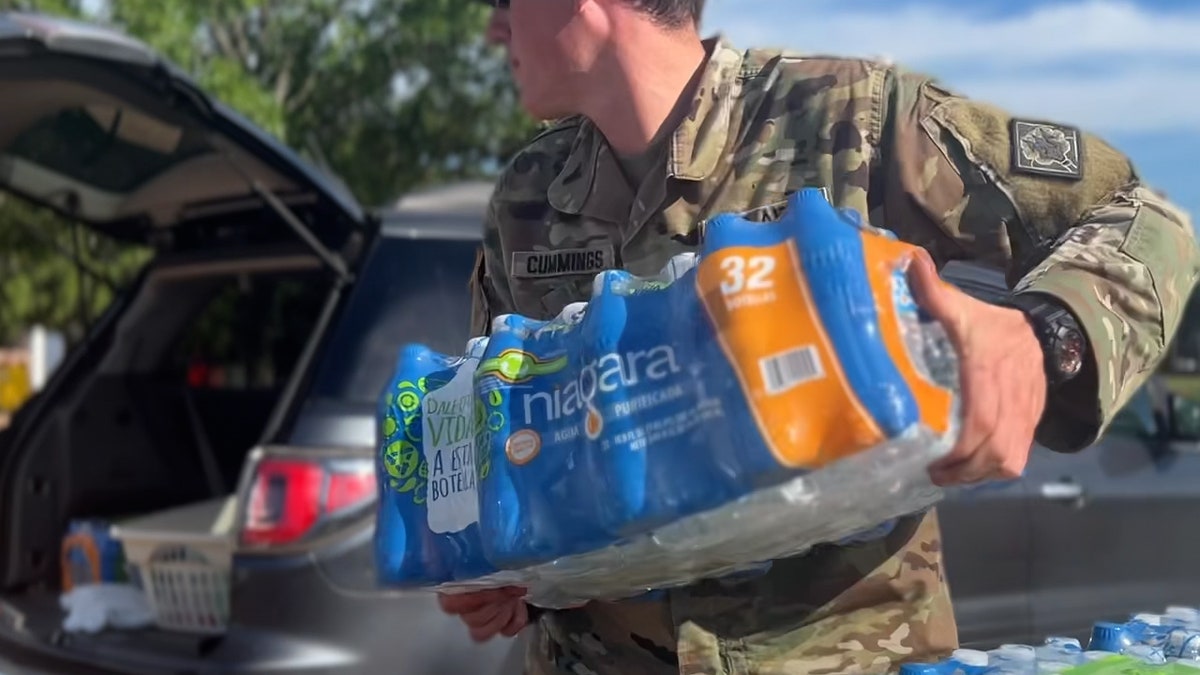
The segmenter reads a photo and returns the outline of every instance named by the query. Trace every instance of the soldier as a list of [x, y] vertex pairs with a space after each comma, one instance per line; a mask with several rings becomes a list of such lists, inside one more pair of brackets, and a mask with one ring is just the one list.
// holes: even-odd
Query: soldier
[[[594, 274], [616, 266], [640, 275], [655, 274], [671, 255], [697, 248], [705, 219], [722, 212], [751, 212], [806, 187], [825, 187], [833, 204], [850, 208], [927, 251], [909, 273], [917, 302], [945, 325], [961, 357], [964, 426], [955, 449], [929, 469], [941, 486], [1020, 476], [1034, 440], [1063, 453], [1089, 446], [1163, 357], [1197, 276], [1198, 251], [1188, 216], [1143, 184], [1129, 160], [1091, 133], [1057, 123], [1016, 118], [993, 106], [966, 98], [923, 75], [884, 63], [758, 49], [742, 51], [721, 39], [700, 40], [697, 0], [515, 0], [497, 3], [487, 36], [506, 47], [525, 110], [551, 123], [503, 171], [487, 211], [483, 249], [474, 277], [473, 334], [486, 334], [492, 317], [509, 312], [549, 319], [570, 302], [587, 300]], [[872, 540], [821, 546], [802, 556], [778, 561], [762, 576], [710, 580], [655, 596], [540, 613], [526, 666], [530, 674], [596, 675], [885, 673], [905, 662], [941, 659], [957, 646], [957, 633], [943, 569], [937, 515], [932, 511], [899, 519], [889, 532]], [[476, 640], [517, 633], [533, 614], [514, 592], [501, 590], [441, 599], [444, 610], [461, 615]], [[938, 281], [936, 267], [959, 258], [1004, 267], [1012, 293], [1001, 306], [980, 302]], [[585, 250], [586, 270], [530, 265], [541, 254]]]

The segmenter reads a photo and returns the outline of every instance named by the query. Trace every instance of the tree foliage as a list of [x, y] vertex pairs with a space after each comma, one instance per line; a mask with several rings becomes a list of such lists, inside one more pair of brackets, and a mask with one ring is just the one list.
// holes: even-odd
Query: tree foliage
[[327, 163], [367, 205], [384, 203], [417, 185], [480, 175], [527, 137], [531, 128], [518, 110], [503, 61], [485, 47], [482, 38], [488, 10], [482, 3], [447, 0], [122, 0], [105, 5], [103, 18], [126, 28], [196, 76], [203, 87], [316, 161]]
[[[0, 9], [35, 10], [113, 25], [144, 41], [191, 74], [205, 90], [343, 180], [359, 200], [368, 207], [384, 205], [419, 185], [487, 175], [530, 135], [532, 124], [518, 109], [503, 61], [482, 43], [487, 10], [483, 3], [447, 0], [0, 0]], [[92, 315], [112, 297], [101, 287], [93, 297], [82, 297], [89, 287], [59, 249], [75, 245], [75, 228], [55, 217], [10, 199], [0, 203], [0, 343], [11, 339], [17, 331], [35, 321], [78, 334], [84, 314], [75, 307], [82, 298]], [[122, 248], [91, 233], [82, 243], [88, 260], [110, 277], [126, 278], [146, 254]]]
[[14, 342], [30, 325], [41, 324], [62, 331], [71, 343], [82, 337], [86, 328], [114, 298], [114, 291], [129, 281], [147, 259], [148, 251], [139, 247], [119, 244], [65, 219], [11, 198], [0, 196], [0, 345]]

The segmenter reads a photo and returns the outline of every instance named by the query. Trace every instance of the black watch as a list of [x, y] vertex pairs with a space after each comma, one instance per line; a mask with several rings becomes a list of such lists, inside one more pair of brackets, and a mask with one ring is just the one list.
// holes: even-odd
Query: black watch
[[1036, 293], [1021, 293], [1008, 296], [1001, 304], [1022, 311], [1033, 328], [1042, 349], [1048, 388], [1055, 388], [1075, 378], [1082, 369], [1088, 348], [1087, 339], [1074, 315], [1052, 297]]

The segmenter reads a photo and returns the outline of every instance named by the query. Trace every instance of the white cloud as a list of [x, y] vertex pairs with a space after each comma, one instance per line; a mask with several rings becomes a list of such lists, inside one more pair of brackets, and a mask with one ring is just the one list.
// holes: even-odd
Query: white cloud
[[1146, 67], [1097, 76], [1073, 78], [1051, 74], [1032, 76], [1013, 76], [972, 78], [960, 75], [952, 83], [969, 95], [1004, 106], [1017, 115], [1046, 118], [1109, 133], [1121, 132], [1170, 131], [1189, 133], [1200, 133], [1200, 74], [1195, 69], [1184, 67], [1161, 69]]
[[1088, 0], [1042, 7], [1003, 17], [983, 17], [963, 2], [964, 9], [915, 5], [889, 11], [847, 10], [848, 1], [755, 0], [756, 12], [747, 12], [746, 0], [710, 0], [705, 29], [720, 31], [740, 46], [781, 46], [808, 52], [871, 56], [885, 54], [903, 65], [942, 77], [951, 85], [971, 95], [997, 103], [1021, 114], [1062, 120], [1102, 132], [1165, 131], [1200, 132], [1200, 12], [1200, 7], [1184, 12], [1165, 13], [1132, 3], [1113, 0]]

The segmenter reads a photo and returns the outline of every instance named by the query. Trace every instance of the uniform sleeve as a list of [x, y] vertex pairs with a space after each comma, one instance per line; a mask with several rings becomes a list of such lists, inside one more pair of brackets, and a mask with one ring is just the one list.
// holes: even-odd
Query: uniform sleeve
[[515, 312], [515, 308], [501, 252], [498, 212], [494, 197], [489, 202], [483, 225], [483, 238], [469, 282], [472, 306], [471, 311], [471, 336], [490, 335], [492, 319], [498, 315]]
[[1016, 118], [994, 106], [958, 95], [919, 75], [897, 71], [889, 78], [877, 171], [882, 173], [885, 224], [902, 238], [927, 246], [940, 265], [955, 259], [979, 261], [1003, 268], [1013, 292], [1051, 295], [1073, 312], [1088, 337], [1090, 358], [1081, 374], [1050, 396], [1037, 436], [1038, 443], [1062, 452], [1076, 451], [1093, 443], [1158, 365], [1175, 333], [1200, 268], [1196, 240], [1189, 217], [1141, 181], [1128, 158], [1095, 136], [1061, 124]]

